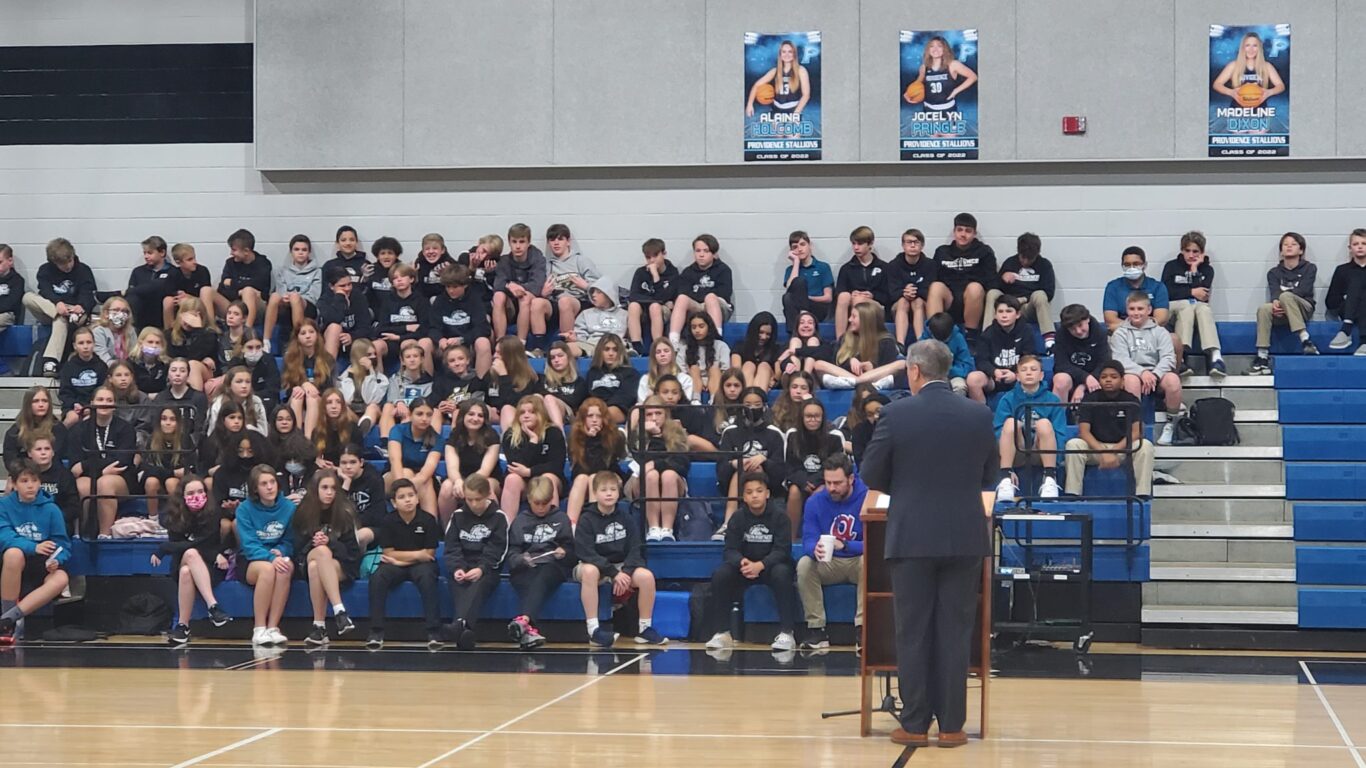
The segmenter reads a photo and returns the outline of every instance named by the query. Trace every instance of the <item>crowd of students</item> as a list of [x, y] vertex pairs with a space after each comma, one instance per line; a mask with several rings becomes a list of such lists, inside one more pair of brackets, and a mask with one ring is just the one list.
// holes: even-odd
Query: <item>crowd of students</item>
[[[819, 537], [833, 534], [836, 563], [862, 540], [856, 510], [824, 514], [862, 491], [854, 470], [883, 406], [904, 389], [903, 346], [919, 339], [939, 339], [954, 352], [953, 389], [982, 402], [994, 396], [1002, 460], [999, 499], [1016, 497], [1016, 467], [1032, 459], [1042, 464], [1041, 497], [1058, 496], [1057, 463], [1067, 464], [1066, 492], [1078, 494], [1085, 464], [1113, 467], [1132, 459], [1138, 494], [1150, 492], [1153, 449], [1137, 424], [1139, 398], [1159, 395], [1169, 416], [1157, 443], [1170, 443], [1196, 334], [1213, 376], [1227, 375], [1209, 302], [1215, 279], [1203, 234], [1188, 232], [1159, 279], [1147, 275], [1147, 255], [1136, 245], [1121, 253], [1122, 274], [1106, 285], [1101, 318], [1075, 303], [1053, 312], [1056, 276], [1036, 234], [1024, 233], [1001, 266], [966, 212], [955, 217], [952, 239], [928, 255], [919, 229], [901, 234], [901, 252], [883, 261], [868, 226], [850, 233], [851, 257], [836, 273], [813, 256], [808, 234], [792, 232], [782, 298], [783, 329], [773, 313], [758, 312], [733, 350], [721, 337], [734, 309], [732, 272], [711, 234], [694, 238], [690, 263], [678, 270], [659, 239], [644, 241], [642, 263], [623, 290], [576, 249], [568, 226], [549, 226], [542, 252], [523, 223], [452, 256], [440, 234], [427, 234], [411, 264], [395, 237], [378, 237], [366, 254], [353, 227], [336, 231], [334, 256], [321, 264], [308, 237], [296, 234], [277, 268], [244, 229], [228, 237], [229, 258], [216, 285], [191, 246], [149, 237], [124, 292], [98, 300], [93, 275], [66, 239], [51, 240], [33, 292], [0, 244], [0, 326], [15, 325], [24, 311], [51, 328], [41, 367], [58, 385], [30, 389], [2, 445], [12, 491], [0, 505], [0, 640], [13, 637], [21, 618], [70, 587], [63, 569], [74, 533], [101, 538], [123, 535], [122, 497], [145, 496], [149, 517], [161, 521], [181, 600], [171, 642], [186, 643], [195, 598], [203, 598], [215, 626], [229, 621], [212, 594], [223, 577], [254, 587], [254, 643], [284, 643], [279, 627], [292, 579], [307, 579], [315, 616], [308, 643], [326, 643], [329, 608], [338, 634], [352, 630], [340, 587], [364, 575], [370, 578], [371, 646], [383, 645], [385, 596], [410, 579], [422, 594], [431, 643], [471, 644], [479, 611], [506, 569], [523, 605], [509, 632], [525, 646], [544, 642], [535, 625], [540, 606], [562, 581], [579, 581], [590, 641], [608, 646], [615, 638], [597, 622], [599, 583], [639, 604], [638, 642], [664, 642], [651, 623], [654, 583], [643, 554], [648, 545], [675, 540], [682, 498], [724, 497], [725, 561], [712, 580], [722, 603], [753, 582], [773, 586], [783, 624], [777, 647], [794, 646], [798, 586], [816, 648], [824, 625], [817, 584], [858, 575], [828, 562]], [[1268, 272], [1268, 302], [1259, 309], [1255, 373], [1270, 373], [1270, 328], [1283, 323], [1316, 355], [1304, 323], [1313, 314], [1315, 269], [1293, 231], [1280, 240], [1280, 262]], [[1356, 230], [1325, 301], [1344, 323], [1331, 347], [1345, 350], [1366, 310], [1366, 230]], [[826, 414], [816, 389], [854, 389], [848, 414]], [[694, 460], [717, 460], [717, 489], [687, 487]], [[442, 626], [435, 594], [442, 576], [453, 585], [456, 622]], [[1078, 436], [1057, 449], [1068, 419], [1057, 403], [1105, 403], [1078, 413]], [[791, 565], [789, 541], [803, 539], [810, 565]], [[1046, 383], [1040, 358], [1052, 355], [1055, 371]], [[718, 615], [714, 645], [730, 642]], [[826, 318], [835, 322], [834, 340], [819, 333]], [[1026, 404], [1039, 416], [1016, 423]], [[363, 447], [378, 426], [379, 448]]]

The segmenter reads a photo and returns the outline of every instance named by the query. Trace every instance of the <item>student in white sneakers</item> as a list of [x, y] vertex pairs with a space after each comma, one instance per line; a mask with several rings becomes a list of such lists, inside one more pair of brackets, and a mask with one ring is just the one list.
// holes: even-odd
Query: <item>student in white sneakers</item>
[[1152, 320], [1152, 303], [1145, 292], [1135, 292], [1128, 297], [1126, 307], [1126, 321], [1113, 330], [1110, 341], [1112, 358], [1123, 364], [1125, 371], [1125, 389], [1135, 396], [1141, 397], [1159, 392], [1163, 393], [1168, 419], [1157, 441], [1159, 445], [1170, 445], [1173, 439], [1175, 424], [1184, 410], [1182, 403], [1182, 382], [1176, 371], [1176, 359], [1171, 335]]
[[710, 649], [730, 648], [735, 643], [727, 628], [731, 606], [751, 586], [764, 583], [772, 590], [778, 610], [780, 631], [770, 646], [776, 651], [791, 651], [797, 649], [794, 634], [798, 600], [795, 586], [791, 550], [790, 522], [783, 507], [771, 503], [767, 477], [759, 472], [746, 472], [741, 481], [744, 510], [734, 515], [727, 527], [722, 564], [717, 567], [711, 576], [711, 594], [707, 605], [710, 615], [709, 624], [716, 631], [705, 646]]
[[[1028, 460], [1018, 452], [1024, 448], [1035, 449], [1038, 462], [1042, 465], [1044, 477], [1038, 493], [1043, 498], [1057, 498], [1060, 492], [1056, 477], [1058, 437], [1066, 428], [1066, 413], [1062, 407], [1047, 405], [1060, 403], [1058, 397], [1042, 385], [1043, 373], [1041, 360], [1032, 354], [1019, 358], [1017, 366], [1017, 384], [1005, 393], [997, 404], [994, 421], [999, 443], [1001, 476], [997, 489], [997, 500], [1008, 502], [1015, 499], [1019, 489], [1012, 470]], [[1020, 410], [1027, 405], [1036, 406], [1027, 412]]]
[[1319, 351], [1310, 338], [1305, 321], [1312, 317], [1315, 307], [1314, 291], [1317, 272], [1316, 266], [1305, 258], [1306, 239], [1297, 232], [1287, 232], [1280, 238], [1280, 262], [1268, 271], [1267, 278], [1269, 301], [1258, 308], [1256, 316], [1256, 356], [1249, 370], [1251, 375], [1266, 375], [1271, 373], [1270, 354], [1272, 325], [1286, 325], [1300, 340], [1303, 354], [1317, 355]]

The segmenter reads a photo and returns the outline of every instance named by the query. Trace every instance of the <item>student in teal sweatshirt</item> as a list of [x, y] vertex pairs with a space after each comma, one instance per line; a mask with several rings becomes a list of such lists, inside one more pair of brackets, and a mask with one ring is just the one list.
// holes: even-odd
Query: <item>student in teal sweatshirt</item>
[[236, 511], [236, 526], [240, 544], [238, 556], [238, 578], [254, 587], [254, 621], [252, 639], [253, 645], [285, 645], [289, 640], [278, 630], [288, 597], [294, 568], [291, 525], [296, 505], [281, 493], [275, 470], [267, 464], [257, 464], [250, 472], [248, 480], [248, 499], [240, 503]]
[[9, 469], [13, 491], [0, 499], [0, 550], [3, 554], [3, 563], [0, 567], [0, 645], [11, 645], [19, 638], [24, 617], [48, 604], [68, 586], [68, 575], [62, 568], [70, 557], [71, 545], [60, 508], [41, 489], [41, 473], [34, 463], [24, 458]]
[[919, 340], [935, 339], [945, 343], [952, 353], [953, 361], [949, 371], [949, 382], [954, 392], [964, 396], [968, 393], [967, 377], [976, 367], [975, 360], [963, 334], [955, 324], [952, 316], [945, 311], [931, 316], [926, 323], [925, 329]]
[[1058, 397], [1042, 385], [1043, 373], [1041, 360], [1033, 355], [1023, 355], [1017, 364], [1017, 386], [1007, 390], [998, 403], [995, 412], [994, 424], [999, 441], [1000, 453], [1001, 479], [997, 489], [997, 501], [1010, 501], [1015, 500], [1018, 489], [1013, 472], [1014, 467], [1023, 465], [1024, 457], [1017, 456], [1017, 447], [1030, 447], [1042, 452], [1036, 455], [1043, 468], [1044, 479], [1038, 494], [1044, 498], [1056, 498], [1059, 494], [1056, 472], [1058, 440], [1066, 427], [1066, 413], [1063, 407], [1038, 407], [1030, 412], [1031, 425], [1017, 423], [1017, 410], [1027, 404], [1061, 403]]

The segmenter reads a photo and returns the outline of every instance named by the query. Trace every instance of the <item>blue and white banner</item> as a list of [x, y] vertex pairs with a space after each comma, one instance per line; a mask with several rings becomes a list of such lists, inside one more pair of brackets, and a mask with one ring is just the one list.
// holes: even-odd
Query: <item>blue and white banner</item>
[[900, 31], [900, 156], [902, 160], [940, 160], [977, 159], [979, 154], [978, 59], [978, 31], [974, 29], [931, 31]]
[[745, 33], [744, 38], [744, 161], [775, 161], [820, 160], [822, 149], [821, 122], [821, 37], [818, 31], [778, 34]]
[[1290, 78], [1291, 28], [1289, 24], [1242, 26], [1210, 25], [1209, 157], [1289, 156], [1290, 152]]

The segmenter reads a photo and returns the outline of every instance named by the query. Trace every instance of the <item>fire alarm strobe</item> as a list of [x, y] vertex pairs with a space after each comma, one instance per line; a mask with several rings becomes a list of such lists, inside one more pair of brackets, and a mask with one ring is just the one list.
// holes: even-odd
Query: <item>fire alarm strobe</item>
[[1078, 135], [1085, 134], [1086, 130], [1086, 117], [1082, 116], [1064, 116], [1062, 119], [1062, 131], [1064, 135]]

